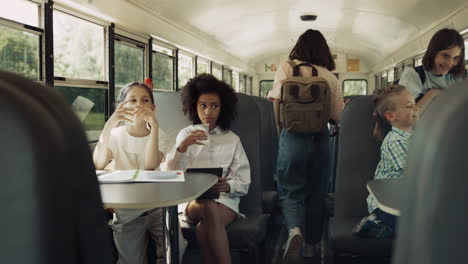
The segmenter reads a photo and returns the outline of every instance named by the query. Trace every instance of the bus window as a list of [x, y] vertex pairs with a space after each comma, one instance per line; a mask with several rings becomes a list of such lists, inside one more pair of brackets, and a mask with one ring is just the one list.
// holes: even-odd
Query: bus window
[[233, 80], [232, 85], [233, 89], [237, 92], [239, 92], [239, 72], [233, 71]]
[[34, 80], [40, 80], [40, 69], [39, 65], [40, 55], [40, 35], [22, 31], [2, 26], [0, 26], [0, 68], [4, 70], [15, 72], [23, 75]]
[[125, 38], [121, 36], [116, 36], [115, 40], [115, 98], [117, 99], [119, 95], [121, 87], [125, 85], [134, 81], [142, 82], [144, 77], [144, 68], [145, 48], [144, 44]]
[[193, 76], [194, 78], [194, 57], [188, 53], [182, 52], [179, 51], [178, 58], [178, 88], [181, 89]]
[[[72, 104], [73, 108], [81, 121], [86, 131], [88, 141], [97, 141], [104, 126], [105, 122], [105, 103], [107, 96], [107, 90], [105, 87], [97, 88], [87, 88], [75, 87], [56, 85], [54, 88], [63, 94], [69, 103]], [[80, 112], [80, 105], [83, 105], [83, 101], [90, 104], [88, 109], [84, 109]]]
[[153, 83], [155, 89], [160, 90], [165, 90], [174, 91], [174, 63], [175, 59], [173, 56], [167, 55], [163, 53], [157, 52], [153, 52], [152, 61], [153, 69], [152, 76], [154, 80]]
[[232, 71], [227, 68], [223, 67], [223, 81], [226, 82], [226, 83], [231, 85], [232, 83]]
[[395, 79], [395, 73], [394, 69], [392, 69], [388, 71], [387, 79], [387, 83], [388, 85], [393, 84], [393, 83]]
[[212, 75], [216, 77], [217, 79], [221, 80], [222, 78], [222, 68], [219, 64], [213, 63], [212, 64]]
[[209, 61], [202, 59], [198, 57], [197, 58], [197, 74], [206, 73], [210, 73], [210, 67]]
[[105, 34], [104, 27], [80, 18], [76, 17], [60, 11], [54, 10], [53, 15], [53, 22], [54, 30], [53, 34], [54, 44], [54, 75], [63, 77], [81, 79], [96, 80], [105, 81]]
[[240, 93], [244, 93], [245, 95], [246, 91], [245, 80], [245, 75], [241, 74], [240, 73], [239, 80], [239, 91]]
[[249, 95], [253, 95], [252, 84], [252, 77], [250, 77], [246, 76], [246, 93]]
[[261, 82], [260, 80], [259, 87], [260, 87], [259, 94], [260, 97], [265, 97], [267, 96], [269, 91], [272, 90], [274, 81], [272, 80], [262, 80]]
[[360, 80], [356, 80], [348, 79], [343, 81], [343, 96], [360, 95], [367, 95], [367, 89], [368, 85], [367, 80], [362, 79]]

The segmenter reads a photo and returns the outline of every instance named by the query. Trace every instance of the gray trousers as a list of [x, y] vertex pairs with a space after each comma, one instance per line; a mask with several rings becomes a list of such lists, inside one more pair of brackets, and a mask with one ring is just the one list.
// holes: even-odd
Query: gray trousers
[[117, 221], [112, 224], [114, 241], [118, 252], [118, 264], [148, 264], [148, 256], [147, 252], [148, 246], [148, 242], [150, 237], [155, 241], [156, 247], [157, 264], [166, 263], [165, 258], [165, 248], [163, 227], [162, 220], [163, 220], [162, 209], [157, 209], [153, 211], [151, 210], [146, 212], [142, 215], [125, 224], [119, 224]]

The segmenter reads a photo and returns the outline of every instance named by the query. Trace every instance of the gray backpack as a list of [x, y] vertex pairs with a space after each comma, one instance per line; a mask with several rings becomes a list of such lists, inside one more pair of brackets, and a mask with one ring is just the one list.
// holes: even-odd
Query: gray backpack
[[[285, 80], [281, 87], [281, 99], [279, 103], [280, 107], [280, 120], [282, 128], [289, 132], [298, 133], [314, 133], [324, 131], [330, 118], [330, 88], [328, 82], [324, 79], [318, 76], [318, 71], [314, 66], [308, 63], [302, 63], [297, 65], [292, 61], [288, 61], [293, 70], [293, 75]], [[312, 76], [306, 77], [299, 76], [300, 72], [298, 67], [305, 66], [312, 68]]]

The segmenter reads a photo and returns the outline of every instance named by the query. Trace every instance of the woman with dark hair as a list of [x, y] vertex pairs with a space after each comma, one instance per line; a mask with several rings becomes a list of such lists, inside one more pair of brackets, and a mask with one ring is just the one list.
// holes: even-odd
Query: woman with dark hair
[[[420, 69], [411, 67], [405, 68], [399, 81], [399, 84], [406, 86], [416, 99], [418, 108], [423, 112], [429, 103], [441, 92], [449, 87], [459, 79], [463, 78], [465, 69], [464, 61], [465, 55], [465, 50], [464, 41], [462, 37], [456, 30], [452, 29], [444, 28], [435, 33], [431, 39], [422, 61], [423, 65]], [[417, 70], [421, 71], [418, 74]]]
[[[331, 71], [335, 69], [335, 63], [326, 41], [322, 34], [318, 30], [309, 29], [300, 36], [289, 56], [289, 61], [283, 62], [278, 68], [270, 97], [274, 99], [275, 114], [278, 130], [280, 134], [277, 165], [278, 189], [281, 208], [284, 216], [289, 235], [288, 239], [284, 247], [283, 263], [303, 263], [303, 247], [304, 241], [303, 232], [307, 231], [305, 236], [307, 244], [304, 256], [313, 256], [321, 237], [323, 221], [323, 208], [321, 199], [323, 195], [327, 172], [329, 147], [328, 140], [329, 133], [328, 129], [315, 134], [302, 134], [289, 132], [282, 128], [279, 118], [279, 102], [281, 98], [281, 87], [284, 81], [294, 73], [290, 64], [290, 60], [297, 65], [304, 63], [311, 64], [317, 71], [318, 75], [328, 82], [330, 89], [330, 99], [331, 119], [338, 123], [340, 119], [340, 115], [344, 105], [341, 89], [339, 89], [337, 79]], [[300, 76], [312, 76], [312, 67], [300, 67]], [[306, 222], [305, 210], [306, 206], [308, 215]]]
[[[166, 162], [161, 166], [166, 170], [181, 170], [189, 168], [223, 167], [223, 173], [217, 184], [212, 187], [213, 191], [220, 193], [219, 199], [200, 199], [192, 201], [187, 205], [185, 213], [188, 220], [196, 223], [196, 235], [206, 263], [231, 263], [228, 240], [225, 228], [237, 218], [245, 217], [239, 212], [240, 197], [247, 194], [250, 183], [250, 169], [249, 162], [238, 136], [228, 129], [235, 117], [235, 109], [237, 101], [237, 97], [233, 89], [228, 85], [209, 74], [201, 74], [189, 81], [183, 89], [182, 94], [183, 111], [194, 124], [181, 130], [177, 136], [176, 143], [172, 151], [168, 153]], [[207, 130], [199, 129], [200, 124], [205, 125]]]

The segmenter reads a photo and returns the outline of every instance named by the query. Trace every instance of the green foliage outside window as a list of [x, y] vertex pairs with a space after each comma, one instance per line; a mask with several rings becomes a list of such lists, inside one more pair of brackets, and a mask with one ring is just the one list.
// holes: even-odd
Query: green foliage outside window
[[153, 53], [152, 61], [153, 65], [153, 74], [152, 72], [153, 80], [153, 85], [155, 89], [164, 90], [173, 90], [174, 63], [174, 59], [171, 57], [163, 54], [157, 53]]
[[6, 27], [0, 26], [0, 68], [4, 70], [21, 74], [34, 80], [39, 80], [39, 36], [33, 34], [12, 29]]
[[367, 93], [367, 81], [365, 80], [344, 80], [343, 85], [343, 96], [360, 95], [366, 95]]
[[197, 74], [205, 73], [209, 73], [209, 64], [206, 62], [199, 60], [197, 62]]
[[104, 27], [95, 24], [58, 11], [54, 11], [54, 71], [54, 75], [57, 76], [81, 79], [98, 80], [105, 80], [104, 67], [105, 48], [104, 41]]
[[70, 104], [73, 104], [78, 97], [83, 97], [89, 100], [94, 103], [90, 111], [83, 120], [81, 120], [85, 130], [88, 136], [89, 141], [97, 140], [104, 126], [105, 122], [105, 103], [107, 96], [107, 89], [85, 88], [73, 87], [55, 86], [55, 89], [59, 91], [65, 98]]
[[272, 90], [273, 86], [273, 80], [262, 80], [260, 83], [260, 97], [266, 97], [268, 95], [268, 91]]
[[193, 58], [189, 56], [179, 53], [178, 60], [178, 75], [179, 89], [182, 89], [190, 79], [194, 76], [193, 71]]

